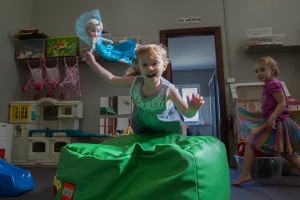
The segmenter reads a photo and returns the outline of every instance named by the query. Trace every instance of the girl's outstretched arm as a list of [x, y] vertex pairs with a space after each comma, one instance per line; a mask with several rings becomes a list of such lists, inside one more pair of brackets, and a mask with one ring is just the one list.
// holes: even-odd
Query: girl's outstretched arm
[[174, 86], [170, 86], [168, 91], [167, 98], [173, 102], [180, 112], [180, 113], [189, 118], [194, 116], [200, 108], [205, 102], [203, 99], [203, 97], [195, 94], [193, 94], [191, 98], [189, 97], [187, 97], [187, 103], [183, 100], [176, 88]]
[[122, 77], [113, 75], [113, 74], [104, 68], [96, 61], [94, 56], [92, 53], [88, 52], [86, 52], [83, 57], [84, 59], [85, 57], [85, 61], [96, 74], [105, 81], [112, 85], [122, 87], [129, 87], [131, 86], [133, 82], [135, 77], [134, 76], [126, 77]]

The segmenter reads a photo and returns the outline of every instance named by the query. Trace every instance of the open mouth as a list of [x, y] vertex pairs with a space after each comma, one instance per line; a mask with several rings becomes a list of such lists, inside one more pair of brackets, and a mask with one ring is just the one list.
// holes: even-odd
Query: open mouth
[[156, 74], [154, 73], [150, 74], [147, 74], [147, 77], [150, 78], [154, 78]]

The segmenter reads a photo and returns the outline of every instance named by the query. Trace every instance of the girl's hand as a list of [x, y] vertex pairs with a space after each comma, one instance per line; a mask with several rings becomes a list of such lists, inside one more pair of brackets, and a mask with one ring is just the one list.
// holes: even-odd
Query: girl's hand
[[84, 61], [89, 65], [92, 63], [96, 62], [95, 59], [94, 54], [91, 53], [91, 52], [87, 52], [82, 56], [82, 60]]
[[206, 102], [203, 99], [203, 97], [198, 95], [199, 94], [194, 95], [196, 94], [192, 94], [192, 96], [191, 100], [189, 96], [187, 96], [187, 103], [189, 107], [196, 111], [200, 109], [200, 107]]
[[274, 128], [275, 130], [275, 124], [276, 126], [275, 120], [269, 118], [267, 122], [267, 131], [273, 131]]

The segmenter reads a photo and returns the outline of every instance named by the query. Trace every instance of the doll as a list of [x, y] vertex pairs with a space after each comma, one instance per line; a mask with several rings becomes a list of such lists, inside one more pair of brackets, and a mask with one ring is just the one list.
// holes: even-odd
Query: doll
[[128, 40], [124, 42], [117, 44], [113, 44], [113, 41], [102, 37], [103, 28], [103, 24], [102, 24], [99, 10], [95, 9], [91, 11], [83, 13], [76, 21], [75, 30], [76, 33], [80, 39], [90, 46], [89, 52], [93, 52], [94, 50], [100, 54], [104, 58], [111, 61], [117, 61], [122, 62], [128, 64], [132, 64], [132, 60], [135, 58], [134, 51], [136, 45], [134, 40]]

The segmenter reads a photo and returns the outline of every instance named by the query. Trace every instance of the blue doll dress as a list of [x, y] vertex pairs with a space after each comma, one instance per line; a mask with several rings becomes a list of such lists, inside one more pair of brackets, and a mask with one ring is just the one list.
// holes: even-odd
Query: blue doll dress
[[[99, 38], [96, 42], [95, 47], [96, 52], [98, 53], [104, 58], [111, 61], [118, 61], [130, 64], [132, 64], [132, 61], [135, 57], [134, 50], [136, 46], [136, 44], [134, 40], [128, 40], [121, 43], [115, 44], [102, 44], [106, 42], [111, 43], [113, 42], [107, 39], [103, 38], [102, 37], [102, 32]], [[75, 31], [78, 37], [87, 44], [92, 46], [92, 41], [87, 34], [85, 28], [85, 24], [91, 19], [95, 19], [101, 22], [101, 18], [99, 9], [95, 9], [89, 12], [85, 12], [78, 18], [77, 18], [75, 26]]]
[[135, 58], [134, 51], [136, 45], [134, 40], [131, 39], [124, 42], [118, 44], [108, 45], [103, 45], [101, 40], [97, 42], [96, 41], [96, 46], [95, 50], [104, 58], [111, 61], [119, 61], [124, 62], [130, 64], [132, 64], [132, 60]]
[[131, 88], [130, 94], [133, 100], [134, 106], [132, 117], [132, 128], [135, 133], [173, 133], [182, 134], [182, 121], [179, 113], [172, 102], [167, 108], [166, 101], [166, 94], [169, 87], [171, 87], [171, 83], [162, 77], [162, 86], [160, 90], [154, 95], [150, 97], [146, 98], [143, 97], [143, 93], [142, 91], [144, 80], [142, 76], [137, 76]]

